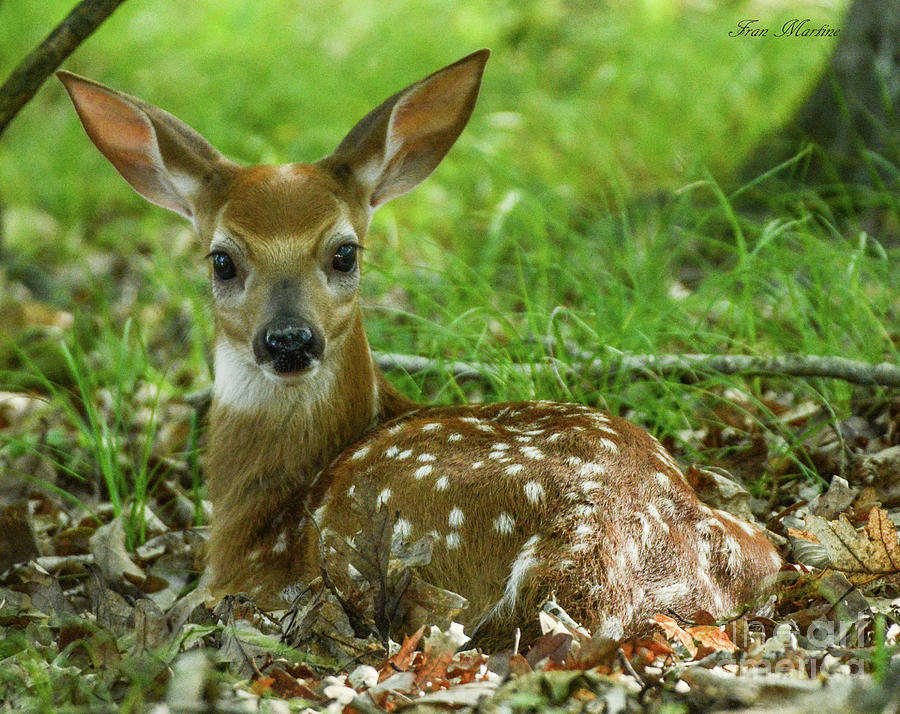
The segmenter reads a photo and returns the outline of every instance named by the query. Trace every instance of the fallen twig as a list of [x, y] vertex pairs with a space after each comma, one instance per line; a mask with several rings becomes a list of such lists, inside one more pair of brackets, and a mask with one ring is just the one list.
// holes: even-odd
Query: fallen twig
[[545, 371], [563, 371], [585, 376], [607, 376], [621, 372], [647, 372], [657, 375], [684, 374], [734, 374], [833, 378], [856, 384], [892, 387], [900, 387], [900, 366], [885, 362], [875, 364], [839, 357], [796, 355], [765, 357], [742, 355], [676, 354], [647, 355], [624, 353], [614, 354], [607, 358], [599, 358], [588, 352], [580, 352], [574, 356], [580, 361], [570, 365], [553, 361], [511, 364], [501, 368], [481, 362], [441, 361], [418, 356], [394, 353], [375, 353], [377, 363], [384, 370], [400, 369], [412, 373], [427, 371], [447, 371], [460, 381], [472, 380], [481, 381], [498, 378], [511, 372], [529, 375]]
[[[603, 377], [622, 372], [641, 372], [658, 376], [677, 374], [732, 374], [830, 378], [863, 385], [900, 388], [900, 367], [886, 362], [875, 364], [845, 358], [795, 355], [771, 357], [758, 357], [747, 355], [672, 354], [652, 355], [618, 353], [607, 359], [596, 358], [568, 364], [557, 360], [527, 363], [514, 363], [499, 367], [482, 362], [447, 361], [399, 353], [374, 352], [376, 363], [384, 371], [400, 370], [413, 374], [431, 371], [449, 373], [459, 381], [489, 381], [513, 373], [529, 376], [545, 371], [570, 373], [579, 376]], [[208, 408], [212, 395], [211, 387], [207, 387], [185, 395], [185, 401], [201, 411]], [[576, 357], [591, 354], [582, 351]]]

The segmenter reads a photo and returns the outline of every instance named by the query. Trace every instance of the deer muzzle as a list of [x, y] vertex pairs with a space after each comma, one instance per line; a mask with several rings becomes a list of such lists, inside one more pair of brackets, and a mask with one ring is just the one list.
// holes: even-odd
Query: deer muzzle
[[324, 338], [318, 330], [305, 319], [292, 315], [280, 315], [271, 320], [258, 331], [253, 342], [253, 351], [258, 364], [269, 367], [278, 374], [284, 375], [302, 372], [308, 369], [323, 356], [324, 348]]

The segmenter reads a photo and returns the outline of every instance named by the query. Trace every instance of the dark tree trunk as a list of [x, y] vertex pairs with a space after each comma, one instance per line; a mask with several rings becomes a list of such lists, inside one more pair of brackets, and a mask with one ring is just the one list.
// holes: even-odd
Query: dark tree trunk
[[812, 185], [870, 186], [882, 190], [900, 182], [900, 0], [854, 0], [845, 18], [836, 48], [821, 79], [793, 118], [773, 136], [767, 137], [741, 172], [745, 181], [796, 155], [806, 143], [815, 145], [808, 162], [802, 164], [803, 171], [795, 171], [791, 178]]

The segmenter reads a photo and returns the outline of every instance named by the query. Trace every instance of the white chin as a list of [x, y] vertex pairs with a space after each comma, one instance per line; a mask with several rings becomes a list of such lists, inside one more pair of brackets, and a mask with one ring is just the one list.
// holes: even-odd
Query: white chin
[[289, 386], [298, 385], [314, 377], [319, 368], [320, 360], [314, 360], [307, 368], [300, 372], [286, 373], [278, 373], [268, 366], [263, 366], [259, 369], [265, 377], [270, 381], [278, 385]]

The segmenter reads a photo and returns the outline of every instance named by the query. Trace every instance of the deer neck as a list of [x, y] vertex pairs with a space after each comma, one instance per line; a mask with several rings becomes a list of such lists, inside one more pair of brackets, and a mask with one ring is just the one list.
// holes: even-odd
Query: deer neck
[[359, 316], [334, 359], [324, 360], [309, 377], [293, 385], [278, 384], [264, 375], [255, 365], [241, 364], [224, 339], [217, 340], [215, 352], [215, 382], [205, 460], [209, 496], [214, 503], [217, 524], [242, 523], [240, 513], [267, 513], [282, 506], [285, 498], [307, 490], [320, 470], [369, 430], [386, 420], [415, 408], [415, 404], [402, 397], [384, 378], [373, 359]]

